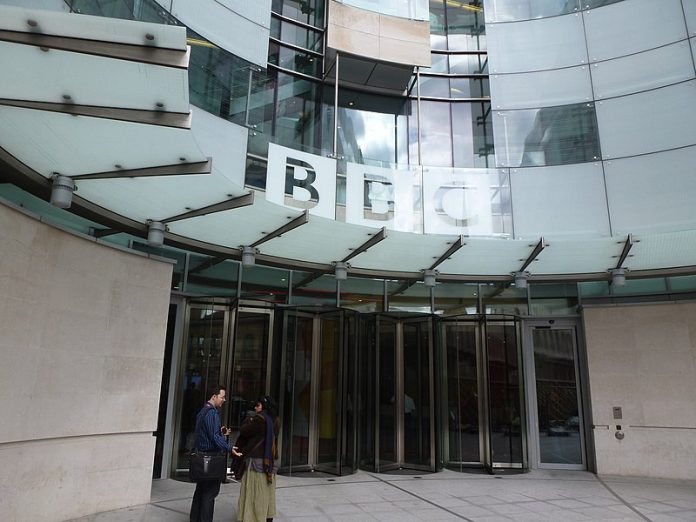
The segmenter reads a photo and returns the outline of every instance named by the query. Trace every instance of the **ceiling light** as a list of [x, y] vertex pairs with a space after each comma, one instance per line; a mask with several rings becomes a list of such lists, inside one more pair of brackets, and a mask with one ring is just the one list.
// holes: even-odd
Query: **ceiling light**
[[341, 262], [334, 262], [334, 274], [337, 281], [343, 281], [347, 279], [347, 274], [350, 267], [349, 263]]
[[438, 274], [437, 270], [429, 269], [424, 269], [423, 272], [423, 279], [425, 286], [431, 288], [436, 286], [436, 278]]
[[55, 172], [52, 177], [52, 186], [50, 200], [51, 204], [57, 207], [66, 209], [70, 207], [71, 205], [73, 193], [76, 190], [74, 182], [70, 177], [63, 176]]
[[255, 266], [255, 257], [258, 252], [256, 248], [249, 246], [242, 246], [242, 266], [245, 268], [249, 268]]
[[161, 247], [164, 242], [164, 234], [167, 229], [166, 225], [164, 223], [157, 221], [149, 221], [148, 227], [147, 242], [148, 246], [153, 247]]
[[528, 280], [529, 272], [516, 272], [512, 275], [514, 275], [514, 283], [517, 288], [523, 289], [527, 288], [528, 284]]
[[617, 268], [609, 271], [611, 275], [611, 282], [612, 286], [624, 286], [626, 282], [625, 274], [626, 270], [623, 268]]

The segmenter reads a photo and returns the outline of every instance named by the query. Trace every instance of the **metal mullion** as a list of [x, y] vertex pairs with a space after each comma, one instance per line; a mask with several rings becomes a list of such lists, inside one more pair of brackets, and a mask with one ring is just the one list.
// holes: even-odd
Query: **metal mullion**
[[310, 386], [310, 418], [309, 427], [308, 464], [310, 469], [314, 469], [317, 463], [318, 457], [318, 395], [320, 384], [320, 373], [321, 355], [320, 350], [321, 328], [320, 316], [311, 317], [312, 331], [312, 338], [310, 372], [312, 382]]
[[428, 349], [429, 369], [428, 373], [430, 397], [429, 405], [430, 419], [430, 462], [432, 471], [436, 471], [436, 443], [435, 439], [436, 435], [435, 414], [435, 382], [434, 345], [434, 327], [435, 323], [432, 317], [427, 319], [428, 335]]
[[403, 467], [404, 461], [404, 399], [404, 350], [403, 321], [394, 322], [395, 330], [395, 383], [396, 385], [394, 402], [396, 410], [395, 414], [396, 426], [396, 460], [399, 467]]
[[271, 15], [276, 18], [283, 21], [288, 22], [294, 25], [320, 33], [324, 33], [325, 31], [323, 28], [317, 27], [307, 23], [293, 19], [272, 10]]
[[270, 41], [280, 46], [294, 50], [300, 52], [312, 55], [319, 58], [323, 58], [323, 53], [309, 49], [299, 46], [295, 44], [288, 43], [273, 37], [269, 37]]

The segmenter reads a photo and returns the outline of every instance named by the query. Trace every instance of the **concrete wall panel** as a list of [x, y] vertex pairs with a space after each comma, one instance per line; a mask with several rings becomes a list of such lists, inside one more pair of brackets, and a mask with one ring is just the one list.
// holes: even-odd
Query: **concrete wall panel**
[[4, 416], [0, 428], [0, 509], [4, 521], [61, 520], [149, 501], [154, 445], [152, 433], [156, 428], [172, 265], [116, 249], [53, 228], [9, 207], [0, 204], [0, 333], [0, 410]]
[[[597, 461], [598, 474], [627, 475], [681, 479], [696, 479], [696, 472], [691, 458], [696, 452], [696, 303], [586, 308], [584, 316]], [[614, 420], [611, 409], [616, 406], [623, 408], [623, 420]], [[626, 438], [617, 441], [615, 434], [618, 424]]]

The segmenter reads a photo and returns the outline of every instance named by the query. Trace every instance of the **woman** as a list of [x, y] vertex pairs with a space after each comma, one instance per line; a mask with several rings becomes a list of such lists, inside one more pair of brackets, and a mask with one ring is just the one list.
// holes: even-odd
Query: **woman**
[[245, 420], [240, 428], [240, 434], [233, 449], [233, 455], [238, 456], [245, 455], [248, 468], [242, 479], [237, 512], [237, 518], [239, 522], [270, 522], [276, 514], [275, 490], [276, 486], [276, 468], [275, 461], [277, 457], [276, 440], [280, 428], [280, 424], [275, 403], [271, 397], [265, 396], [257, 401], [255, 408], [255, 414]]

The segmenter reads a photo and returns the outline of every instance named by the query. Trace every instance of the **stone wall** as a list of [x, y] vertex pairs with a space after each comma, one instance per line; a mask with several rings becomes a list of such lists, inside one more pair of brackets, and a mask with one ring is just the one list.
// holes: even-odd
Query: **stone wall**
[[[693, 457], [696, 453], [696, 303], [586, 308], [584, 314], [595, 439], [597, 467], [598, 474], [625, 475], [682, 479], [696, 479], [696, 468]], [[613, 419], [613, 407], [622, 407], [623, 420]], [[622, 441], [615, 437], [617, 424], [625, 436]]]
[[109, 247], [52, 227], [0, 203], [0, 418], [0, 511], [3, 521], [58, 521], [149, 501], [159, 396], [172, 265]]

